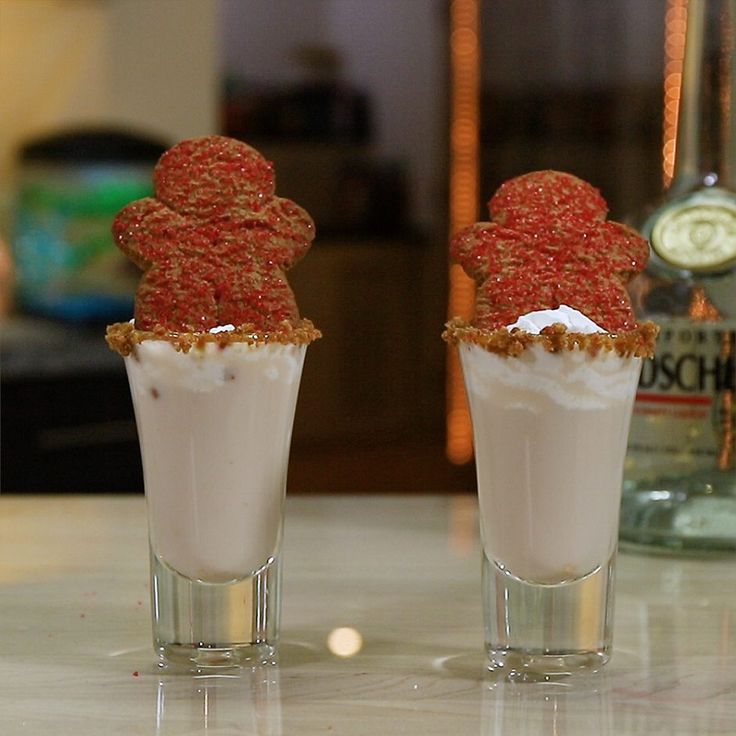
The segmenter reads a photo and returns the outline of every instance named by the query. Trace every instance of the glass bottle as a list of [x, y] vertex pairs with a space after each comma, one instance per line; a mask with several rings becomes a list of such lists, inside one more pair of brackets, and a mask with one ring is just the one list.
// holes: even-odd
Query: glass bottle
[[651, 259], [646, 272], [632, 283], [631, 292], [639, 318], [651, 319], [661, 326], [655, 358], [643, 368], [632, 422], [626, 466], [620, 531], [622, 541], [678, 550], [736, 550], [736, 466], [734, 459], [736, 387], [736, 214], [735, 57], [733, 52], [736, 0], [689, 0], [674, 175], [662, 203], [640, 221], [640, 228], [651, 244]]

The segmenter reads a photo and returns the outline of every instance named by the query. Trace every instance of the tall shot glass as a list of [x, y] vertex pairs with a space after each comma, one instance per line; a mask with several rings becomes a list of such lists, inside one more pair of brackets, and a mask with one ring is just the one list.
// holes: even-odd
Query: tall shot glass
[[198, 668], [259, 663], [274, 655], [278, 639], [280, 608], [280, 549], [287, 468], [292, 428], [306, 344], [233, 342], [203, 342], [184, 352], [167, 340], [147, 339], [140, 342], [125, 359], [139, 433], [149, 527], [153, 632], [154, 647], [162, 665], [177, 664]]
[[596, 352], [567, 345], [551, 352], [540, 343], [527, 345], [520, 354], [500, 354], [478, 344], [460, 339], [458, 345], [473, 422], [483, 554], [482, 587], [486, 648], [491, 668], [516, 676], [567, 674], [580, 670], [596, 670], [609, 659], [612, 640], [615, 565], [621, 485], [629, 425], [642, 359], [607, 348]]

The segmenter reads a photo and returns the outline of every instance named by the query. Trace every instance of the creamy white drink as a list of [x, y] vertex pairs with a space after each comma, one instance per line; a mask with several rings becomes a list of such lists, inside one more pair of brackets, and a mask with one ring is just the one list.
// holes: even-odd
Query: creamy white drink
[[125, 358], [140, 437], [152, 547], [161, 561], [179, 574], [191, 579], [217, 584], [244, 578], [266, 565], [278, 549], [292, 426], [306, 344], [231, 342], [222, 346], [211, 341], [182, 353], [168, 341], [150, 339], [142, 342]]
[[[518, 355], [500, 355], [471, 342], [458, 343], [473, 420], [482, 536], [486, 556], [501, 569], [524, 581], [551, 584], [579, 578], [606, 564], [615, 552], [623, 465], [630, 417], [642, 359], [604, 350], [592, 355], [583, 348], [550, 352], [540, 344], [530, 344]], [[528, 315], [513, 326], [535, 335], [548, 324], [563, 323], [570, 332], [587, 334], [603, 331], [578, 312], [565, 308]]]

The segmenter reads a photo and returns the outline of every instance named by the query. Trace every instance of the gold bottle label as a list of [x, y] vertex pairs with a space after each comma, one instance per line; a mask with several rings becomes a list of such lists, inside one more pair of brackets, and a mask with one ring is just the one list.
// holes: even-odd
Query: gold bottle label
[[655, 224], [651, 234], [651, 243], [654, 250], [663, 260], [676, 267], [693, 271], [706, 271], [721, 268], [736, 262], [736, 205], [724, 201], [716, 203], [700, 203], [674, 207], [663, 214]]

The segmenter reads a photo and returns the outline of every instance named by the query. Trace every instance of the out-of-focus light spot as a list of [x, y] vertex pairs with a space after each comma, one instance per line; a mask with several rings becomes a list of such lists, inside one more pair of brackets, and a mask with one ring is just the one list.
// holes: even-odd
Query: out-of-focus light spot
[[351, 627], [339, 627], [331, 631], [327, 638], [327, 645], [330, 652], [337, 656], [347, 658], [355, 655], [362, 649], [363, 643], [363, 638], [359, 631]]
[[[479, 180], [479, 123], [480, 85], [479, 0], [453, 0], [450, 5], [450, 63], [451, 85], [449, 228], [450, 235], [478, 220]], [[446, 454], [451, 463], [462, 464], [472, 459], [472, 431], [460, 364], [455, 350], [449, 348], [447, 364], [447, 435]], [[448, 316], [471, 320], [474, 307], [475, 284], [459, 266], [452, 266], [449, 273], [450, 291]]]
[[669, 187], [674, 171], [679, 105], [684, 54], [687, 8], [687, 0], [669, 0], [665, 16], [665, 57], [663, 141], [663, 159], [662, 164], [664, 185]]

